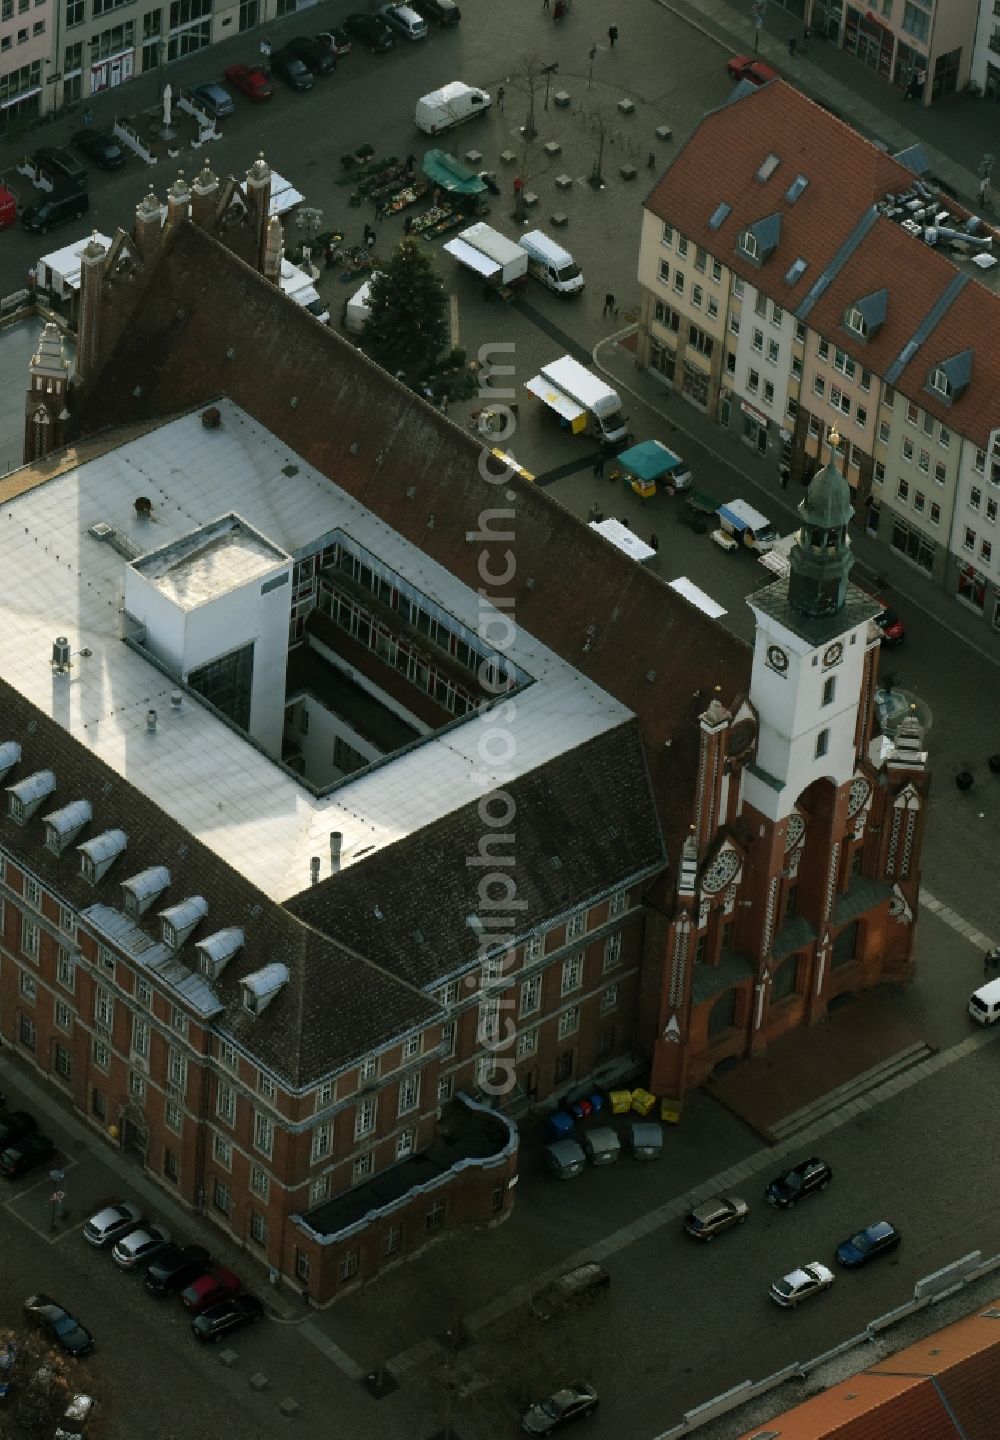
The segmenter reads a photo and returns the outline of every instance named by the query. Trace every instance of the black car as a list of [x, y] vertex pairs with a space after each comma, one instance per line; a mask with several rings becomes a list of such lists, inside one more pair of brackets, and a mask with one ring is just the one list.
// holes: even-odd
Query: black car
[[174, 1244], [165, 1248], [147, 1267], [144, 1280], [145, 1287], [153, 1294], [164, 1295], [184, 1289], [190, 1282], [206, 1272], [211, 1267], [211, 1256], [205, 1248], [199, 1245], [189, 1245], [184, 1247]]
[[305, 64], [312, 73], [319, 76], [331, 74], [336, 70], [336, 58], [332, 49], [315, 38], [301, 36], [288, 39], [285, 48]]
[[890, 1253], [897, 1249], [901, 1242], [901, 1235], [894, 1225], [887, 1221], [877, 1221], [868, 1225], [837, 1246], [836, 1257], [841, 1265], [850, 1268], [856, 1268], [883, 1254]]
[[352, 37], [368, 47], [373, 53], [387, 51], [395, 46], [395, 38], [391, 28], [381, 16], [358, 13], [352, 13], [343, 22], [343, 29]]
[[0, 1115], [0, 1145], [5, 1146], [19, 1140], [24, 1136], [37, 1131], [37, 1122], [28, 1112], [22, 1111], [9, 1112], [3, 1111]]
[[313, 75], [300, 58], [287, 49], [282, 49], [274, 53], [271, 58], [271, 70], [289, 85], [294, 91], [303, 92], [310, 90], [314, 83]]
[[769, 1203], [779, 1208], [789, 1208], [806, 1195], [826, 1188], [832, 1178], [832, 1170], [826, 1162], [817, 1157], [811, 1157], [779, 1176], [766, 1187], [765, 1196]]
[[441, 26], [457, 24], [461, 17], [461, 12], [458, 5], [452, 0], [407, 0], [411, 7], [426, 20]]
[[68, 149], [57, 147], [42, 147], [33, 152], [31, 159], [36, 168], [58, 185], [69, 184], [81, 189], [86, 189], [89, 177], [86, 169]]
[[28, 1298], [24, 1305], [25, 1316], [31, 1322], [48, 1333], [51, 1338], [70, 1354], [78, 1356], [86, 1354], [93, 1349], [93, 1337], [72, 1315], [42, 1292]]
[[42, 1163], [51, 1159], [55, 1152], [55, 1147], [51, 1139], [38, 1133], [29, 1133], [12, 1142], [0, 1152], [0, 1173], [9, 1178], [13, 1178]]
[[191, 1321], [191, 1329], [196, 1338], [203, 1341], [218, 1341], [231, 1330], [260, 1321], [264, 1313], [263, 1304], [254, 1296], [247, 1293], [240, 1293], [205, 1310]]
[[125, 153], [112, 134], [104, 131], [85, 128], [74, 133], [72, 140], [74, 147], [104, 170], [113, 170], [121, 167], [125, 162]]

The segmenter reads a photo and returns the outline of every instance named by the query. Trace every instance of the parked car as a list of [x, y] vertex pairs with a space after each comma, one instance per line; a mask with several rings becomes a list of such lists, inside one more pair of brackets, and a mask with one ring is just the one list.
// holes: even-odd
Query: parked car
[[58, 147], [41, 147], [32, 153], [32, 162], [39, 171], [43, 173], [57, 185], [71, 184], [81, 189], [87, 189], [89, 178], [86, 168], [69, 150]]
[[83, 1393], [76, 1393], [71, 1396], [64, 1410], [53, 1440], [78, 1440], [83, 1433], [96, 1402], [94, 1397]]
[[140, 1225], [142, 1220], [141, 1209], [130, 1202], [124, 1201], [103, 1209], [90, 1218], [83, 1228], [84, 1238], [92, 1245], [102, 1247], [118, 1240]]
[[260, 65], [250, 66], [243, 64], [233, 64], [224, 71], [226, 80], [253, 102], [259, 102], [272, 98], [274, 93], [267, 76]]
[[93, 1337], [71, 1314], [42, 1292], [28, 1298], [24, 1305], [24, 1312], [28, 1321], [43, 1330], [62, 1348], [69, 1353], [76, 1356], [84, 1355], [93, 1349]]
[[211, 1264], [211, 1258], [207, 1249], [197, 1244], [182, 1247], [176, 1244], [171, 1244], [158, 1253], [155, 1259], [148, 1265], [143, 1284], [152, 1294], [163, 1295], [182, 1289], [207, 1272]]
[[578, 1381], [564, 1387], [546, 1399], [532, 1406], [522, 1417], [522, 1429], [532, 1435], [547, 1436], [570, 1422], [593, 1413], [597, 1408], [599, 1401], [596, 1389], [587, 1382]]
[[905, 626], [903, 621], [894, 610], [887, 606], [874, 618], [874, 623], [880, 632], [883, 645], [894, 646], [901, 644], [905, 638]]
[[74, 133], [72, 140], [74, 147], [104, 170], [113, 170], [121, 167], [125, 162], [125, 152], [111, 133], [87, 127]]
[[26, 1111], [4, 1112], [0, 1113], [0, 1146], [15, 1142], [26, 1135], [37, 1131], [37, 1123], [34, 1117]]
[[217, 1267], [192, 1281], [181, 1293], [181, 1302], [192, 1314], [198, 1314], [240, 1292], [242, 1286], [237, 1276], [225, 1268]]
[[428, 29], [426, 21], [409, 4], [399, 3], [390, 3], [383, 6], [381, 13], [392, 29], [410, 41], [416, 41], [427, 37]]
[[299, 58], [287, 50], [281, 49], [271, 55], [271, 70], [295, 91], [300, 92], [308, 91], [313, 87], [314, 79], [312, 74]]
[[321, 43], [331, 49], [338, 60], [351, 53], [352, 47], [351, 39], [345, 30], [338, 26], [329, 31], [319, 33], [315, 38]]
[[439, 26], [443, 26], [457, 24], [461, 18], [461, 11], [455, 0], [411, 0], [412, 8], [418, 12], [425, 20], [434, 22]]
[[762, 85], [772, 80], [779, 78], [778, 73], [772, 66], [765, 61], [746, 55], [735, 55], [727, 63], [727, 70], [734, 80], [739, 81], [745, 79], [756, 85]]
[[880, 1255], [895, 1251], [901, 1242], [901, 1234], [889, 1221], [879, 1221], [868, 1225], [837, 1246], [836, 1257], [839, 1263], [849, 1268], [857, 1268]]
[[227, 90], [221, 84], [210, 82], [193, 86], [190, 91], [193, 100], [215, 118], [219, 118], [233, 114], [236, 108], [234, 100]]
[[163, 1225], [150, 1224], [131, 1231], [115, 1244], [112, 1253], [114, 1261], [123, 1268], [132, 1269], [150, 1260], [170, 1244], [171, 1238], [169, 1230]]
[[55, 1152], [55, 1146], [51, 1139], [33, 1131], [12, 1142], [0, 1152], [0, 1170], [7, 1178], [13, 1178], [51, 1159]]
[[231, 1330], [257, 1322], [263, 1317], [264, 1308], [259, 1298], [247, 1293], [239, 1293], [204, 1310], [191, 1321], [191, 1329], [196, 1338], [203, 1341], [219, 1341]]
[[833, 1283], [835, 1277], [832, 1271], [818, 1261], [809, 1263], [789, 1273], [770, 1286], [770, 1296], [776, 1303], [785, 1308], [794, 1308], [804, 1300], [829, 1288]]
[[395, 38], [391, 29], [383, 16], [358, 13], [351, 13], [343, 22], [343, 27], [347, 34], [366, 46], [373, 53], [388, 51], [395, 46]]
[[684, 1219], [684, 1227], [688, 1234], [700, 1241], [711, 1242], [716, 1235], [745, 1221], [749, 1212], [749, 1204], [737, 1196], [730, 1195], [716, 1197], [694, 1208]]
[[541, 1318], [548, 1319], [583, 1297], [596, 1294], [610, 1286], [611, 1278], [603, 1266], [596, 1262], [587, 1262], [566, 1272], [540, 1290], [531, 1300], [531, 1311]]
[[332, 50], [317, 39], [306, 36], [297, 36], [287, 40], [285, 48], [304, 63], [313, 74], [321, 76], [331, 74], [336, 70], [336, 57]]
[[826, 1188], [832, 1178], [832, 1170], [826, 1162], [817, 1157], [811, 1157], [777, 1177], [766, 1187], [765, 1196], [769, 1203], [779, 1208], [788, 1208], [810, 1193]]
[[60, 189], [29, 204], [21, 213], [21, 223], [24, 229], [31, 233], [44, 235], [52, 228], [70, 221], [81, 219], [89, 209], [89, 197], [87, 191], [74, 185]]

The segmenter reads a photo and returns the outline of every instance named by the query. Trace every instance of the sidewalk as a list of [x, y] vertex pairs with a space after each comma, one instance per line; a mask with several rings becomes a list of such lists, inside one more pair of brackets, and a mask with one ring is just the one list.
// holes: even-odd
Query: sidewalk
[[[648, 373], [637, 369], [632, 351], [623, 344], [634, 331], [633, 327], [598, 342], [593, 353], [594, 363], [619, 390], [627, 393], [652, 410], [669, 432], [692, 438], [721, 463], [740, 472], [752, 492], [752, 497], [784, 535], [798, 527], [799, 519], [796, 508], [804, 493], [801, 487], [779, 488], [774, 457], [763, 458], [737, 435], [715, 424], [709, 417]], [[891, 550], [870, 538], [858, 522], [852, 529], [852, 545], [863, 580], [877, 581], [877, 589], [903, 613], [922, 612], [993, 665], [1000, 664], [999, 657], [983, 644], [983, 620], [966, 612]]]

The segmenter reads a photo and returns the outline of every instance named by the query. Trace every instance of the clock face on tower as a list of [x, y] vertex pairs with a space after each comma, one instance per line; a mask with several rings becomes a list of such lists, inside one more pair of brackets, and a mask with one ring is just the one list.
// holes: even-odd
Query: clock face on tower
[[823, 655], [822, 662], [824, 667], [829, 667], [837, 664], [842, 658], [844, 650], [843, 644], [838, 641], [828, 646]]
[[786, 672], [788, 667], [789, 662], [787, 654], [777, 645], [772, 644], [768, 648], [766, 657], [769, 665], [775, 670], [782, 674]]
[[739, 868], [739, 857], [733, 850], [722, 850], [715, 858], [707, 868], [702, 878], [702, 888], [706, 893], [714, 894], [721, 890], [732, 880]]

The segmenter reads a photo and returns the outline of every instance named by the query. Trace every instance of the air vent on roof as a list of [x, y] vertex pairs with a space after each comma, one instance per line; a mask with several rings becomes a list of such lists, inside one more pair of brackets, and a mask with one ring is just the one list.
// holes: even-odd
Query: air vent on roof
[[197, 943], [196, 948], [199, 958], [199, 970], [209, 979], [216, 979], [222, 972], [225, 966], [242, 947], [244, 943], [244, 931], [235, 927], [230, 927], [216, 932]]
[[180, 950], [193, 931], [207, 913], [208, 907], [207, 901], [202, 896], [191, 896], [177, 904], [159, 912], [161, 923], [161, 938], [163, 943], [175, 951]]
[[809, 183], [808, 178], [801, 174], [798, 174], [793, 181], [785, 193], [785, 198], [790, 204], [795, 203], [807, 187]]
[[550, 858], [550, 863], [553, 869], [561, 869], [562, 865], [562, 861], [560, 855], [552, 855]]
[[289, 979], [289, 970], [284, 964], [272, 963], [245, 977], [242, 984], [243, 1007], [251, 1013], [258, 1015], [270, 1004]]
[[709, 222], [709, 228], [713, 230], [718, 230], [727, 218], [731, 212], [732, 207], [726, 202], [721, 202], [711, 216]]
[[113, 533], [113, 527], [109, 524], [105, 522], [97, 522], [89, 528], [88, 533], [94, 538], [100, 541], [108, 540]]
[[647, 681], [651, 683], [655, 681], [656, 677], [656, 669], [650, 669], [645, 673], [645, 677]]
[[92, 883], [100, 881], [113, 863], [126, 850], [128, 841], [126, 833], [119, 829], [112, 829], [104, 832], [76, 847], [81, 856], [81, 874]]
[[761, 165], [756, 173], [756, 178], [761, 181], [767, 181], [777, 168], [780, 163], [780, 158], [773, 153], [769, 153]]
[[1000, 1319], [1000, 1308], [996, 1307], [991, 1307], [981, 1313], [980, 1311], [981, 1318]]
[[20, 762], [22, 754], [20, 743], [13, 741], [0, 742], [0, 781], [4, 778], [15, 765]]
[[126, 913], [132, 920], [138, 920], [170, 885], [171, 877], [169, 869], [163, 866], [154, 866], [146, 869], [122, 882], [123, 900]]
[[85, 800], [76, 800], [42, 818], [45, 829], [45, 841], [47, 848], [57, 854], [61, 854], [92, 818], [91, 804]]
[[412, 932], [412, 937], [416, 945], [421, 946], [425, 945], [426, 941], [422, 931], [417, 929]]
[[253, 919], [259, 919], [263, 913], [263, 907], [259, 902], [250, 909], [250, 917]]
[[807, 261], [802, 258], [797, 258], [787, 272], [785, 278], [786, 283], [790, 285], [795, 284], [804, 272], [807, 267]]
[[284, 475], [290, 479], [299, 473], [299, 467], [293, 463], [290, 462], [283, 466], [281, 472]]
[[54, 773], [46, 769], [35, 773], [7, 788], [9, 798], [9, 815], [18, 823], [23, 824], [33, 816], [44, 802], [57, 788]]

